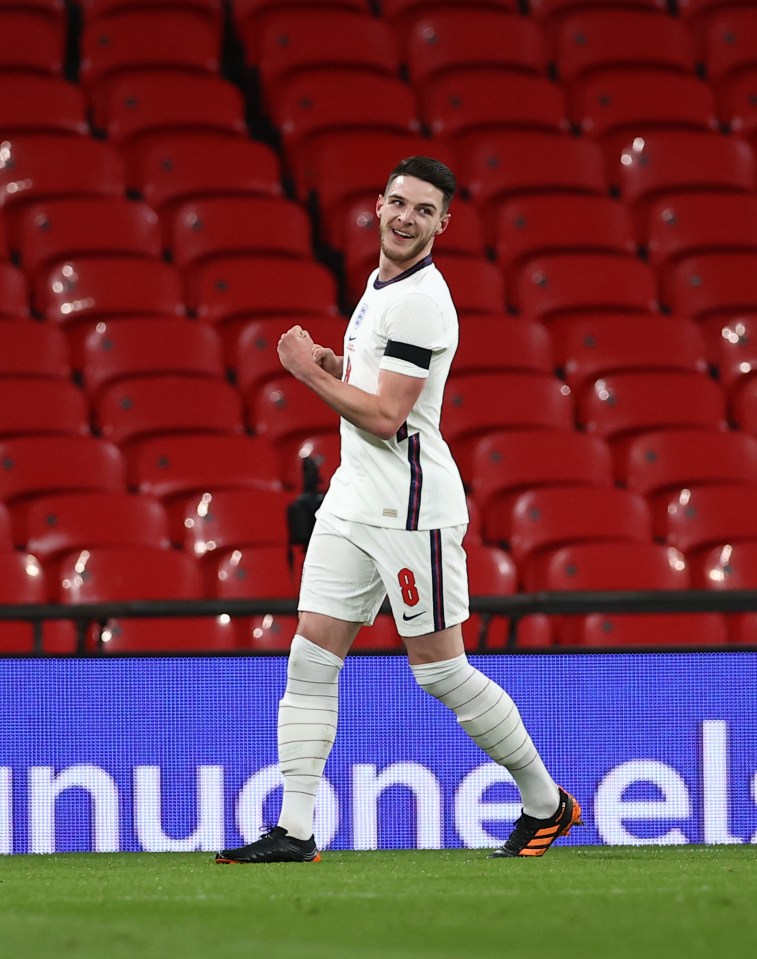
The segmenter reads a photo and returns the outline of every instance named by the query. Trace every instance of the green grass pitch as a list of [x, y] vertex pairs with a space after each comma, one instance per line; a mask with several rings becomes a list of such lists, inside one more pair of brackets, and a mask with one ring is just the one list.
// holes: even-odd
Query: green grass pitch
[[57, 956], [114, 959], [271, 957], [277, 959], [487, 959], [498, 956], [510, 959], [658, 959], [738, 959], [757, 956], [757, 845], [736, 846], [628, 847], [557, 847], [541, 860], [488, 860], [482, 850], [325, 852], [321, 863], [260, 866], [215, 866], [209, 854], [76, 854], [0, 857], [0, 954], [9, 959]]

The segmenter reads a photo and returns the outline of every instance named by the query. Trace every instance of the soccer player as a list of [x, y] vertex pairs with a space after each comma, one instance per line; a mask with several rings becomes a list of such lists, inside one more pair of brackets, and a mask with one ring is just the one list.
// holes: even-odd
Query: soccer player
[[582, 819], [579, 803], [551, 779], [509, 694], [467, 662], [460, 624], [468, 618], [468, 589], [463, 539], [469, 518], [460, 474], [439, 429], [443, 392], [458, 341], [458, 319], [448, 287], [431, 259], [435, 238], [448, 228], [455, 181], [452, 171], [434, 158], [410, 157], [397, 164], [377, 202], [380, 258], [346, 330], [342, 355], [313, 342], [307, 331], [296, 325], [281, 336], [278, 349], [282, 365], [341, 416], [341, 460], [318, 513], [303, 567], [297, 632], [290, 648], [286, 688], [278, 710], [278, 749], [285, 790], [278, 825], [252, 844], [217, 853], [218, 863], [313, 862], [320, 858], [312, 832], [316, 793], [337, 729], [339, 671], [362, 625], [372, 623], [387, 594], [416, 682], [453, 711], [461, 727], [495, 762], [508, 768], [521, 793], [523, 811], [508, 839], [491, 857], [539, 856]]

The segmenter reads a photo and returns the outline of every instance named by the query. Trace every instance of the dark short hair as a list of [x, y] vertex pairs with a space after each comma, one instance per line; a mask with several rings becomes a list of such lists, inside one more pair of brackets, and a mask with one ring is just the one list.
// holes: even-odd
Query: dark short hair
[[420, 156], [411, 156], [400, 161], [390, 174], [387, 183], [385, 193], [389, 194], [392, 182], [399, 176], [411, 176], [429, 183], [439, 189], [443, 195], [443, 212], [446, 212], [455, 193], [456, 187], [456, 181], [453, 173], [445, 164], [438, 160], [432, 158]]

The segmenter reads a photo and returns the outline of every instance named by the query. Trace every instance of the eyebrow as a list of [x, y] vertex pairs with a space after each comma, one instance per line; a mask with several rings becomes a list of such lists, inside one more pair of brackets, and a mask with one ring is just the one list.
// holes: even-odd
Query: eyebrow
[[[433, 202], [429, 201], [422, 201], [414, 205], [417, 207], [426, 207], [436, 212], [437, 208]], [[393, 192], [388, 195], [387, 199], [390, 200], [396, 198], [404, 201], [405, 203], [410, 201], [402, 194]]]

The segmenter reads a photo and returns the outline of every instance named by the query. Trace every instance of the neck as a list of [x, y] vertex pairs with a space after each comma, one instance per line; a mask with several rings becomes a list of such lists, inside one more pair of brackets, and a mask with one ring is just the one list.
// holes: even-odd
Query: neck
[[433, 244], [430, 244], [414, 257], [412, 259], [399, 262], [389, 259], [381, 249], [379, 255], [379, 269], [378, 280], [383, 283], [395, 278], [411, 269], [418, 263], [427, 257], [431, 252]]

